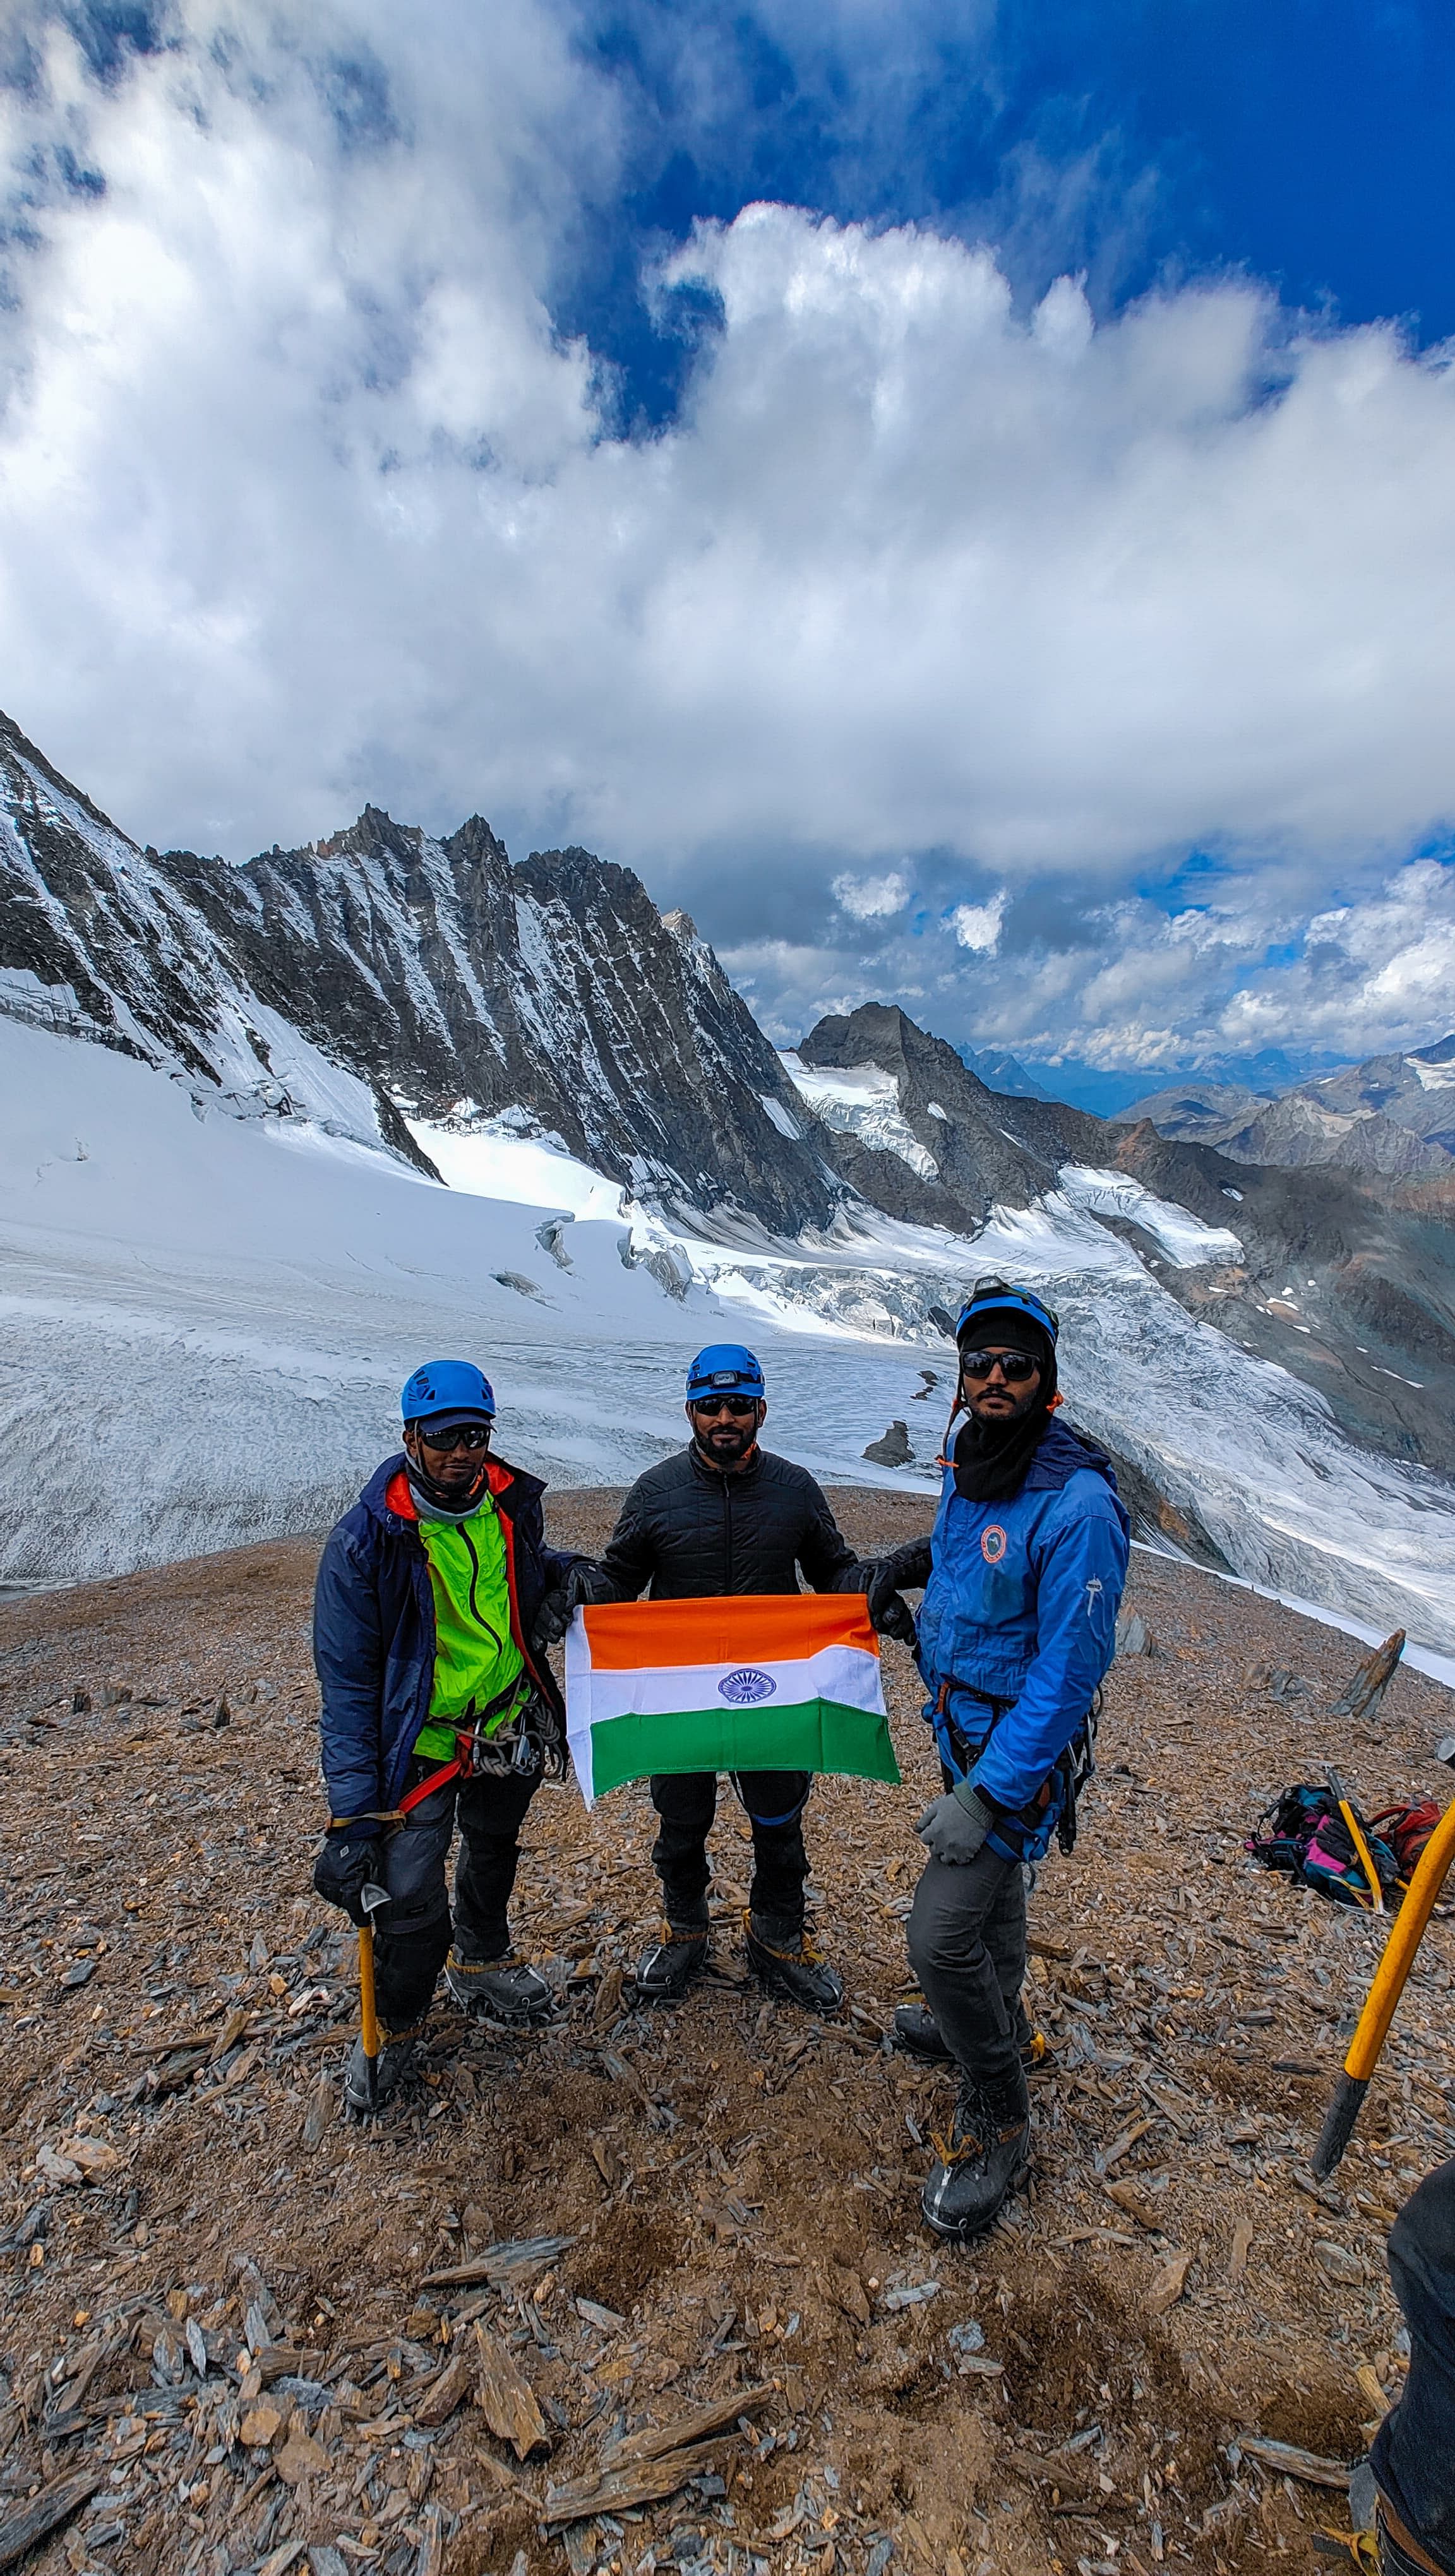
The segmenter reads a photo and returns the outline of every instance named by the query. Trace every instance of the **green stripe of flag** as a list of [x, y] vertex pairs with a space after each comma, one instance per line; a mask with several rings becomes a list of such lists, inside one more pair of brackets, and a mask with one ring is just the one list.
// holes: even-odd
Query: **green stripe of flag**
[[735, 1709], [705, 1709], [673, 1714], [629, 1714], [595, 1723], [591, 1731], [592, 1782], [595, 1795], [651, 1774], [775, 1770], [846, 1774], [897, 1783], [901, 1778], [884, 1715], [817, 1697], [796, 1705]]

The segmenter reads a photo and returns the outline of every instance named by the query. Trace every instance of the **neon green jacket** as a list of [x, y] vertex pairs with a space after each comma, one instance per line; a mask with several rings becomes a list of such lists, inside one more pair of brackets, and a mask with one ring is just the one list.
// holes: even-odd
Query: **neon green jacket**
[[[430, 1759], [453, 1760], [456, 1751], [455, 1728], [491, 1706], [524, 1674], [524, 1660], [511, 1632], [505, 1540], [493, 1499], [487, 1492], [476, 1512], [463, 1522], [419, 1520], [419, 1535], [427, 1556], [435, 1611], [436, 1646], [427, 1723], [416, 1738], [415, 1752]], [[518, 1699], [514, 1693], [485, 1725], [491, 1735], [513, 1714]]]

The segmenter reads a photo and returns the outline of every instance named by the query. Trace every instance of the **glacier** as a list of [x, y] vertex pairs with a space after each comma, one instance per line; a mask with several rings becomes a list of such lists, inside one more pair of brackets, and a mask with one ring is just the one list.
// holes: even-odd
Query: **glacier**
[[[1194, 1513], [1244, 1580], [1380, 1629], [1399, 1623], [1436, 1654], [1455, 1650], [1455, 1492], [1422, 1470], [1354, 1448], [1317, 1392], [1186, 1313], [1096, 1212], [1109, 1176], [1072, 1168], [1029, 1209], [999, 1209], [973, 1238], [901, 1222], [851, 1203], [827, 1227], [787, 1242], [744, 1214], [693, 1222], [646, 1205], [568, 1151], [524, 1110], [474, 1124], [410, 1122], [442, 1181], [339, 1129], [320, 1079], [314, 1118], [238, 1118], [156, 1067], [13, 1019], [0, 1019], [0, 1317], [0, 1581], [68, 1582], [328, 1524], [396, 1436], [398, 1386], [418, 1360], [452, 1351], [478, 1358], [497, 1384], [501, 1449], [560, 1485], [623, 1481], [680, 1442], [685, 1361], [708, 1338], [749, 1336], [762, 1353], [771, 1391], [769, 1442], [840, 1480], [934, 1493], [951, 1374], [949, 1346], [931, 1310], [953, 1311], [969, 1278], [992, 1269], [1016, 1274], [1047, 1293], [1062, 1314], [1063, 1381], [1073, 1416]], [[861, 1454], [893, 1417], [910, 1423], [914, 1464], [877, 1470]], [[1186, 1253], [1198, 1222], [1164, 1203], [1135, 1213]]]

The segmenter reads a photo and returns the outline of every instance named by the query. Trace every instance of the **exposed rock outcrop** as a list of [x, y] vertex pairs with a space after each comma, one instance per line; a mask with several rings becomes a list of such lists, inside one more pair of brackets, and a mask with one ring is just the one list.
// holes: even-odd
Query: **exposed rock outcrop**
[[686, 914], [660, 915], [636, 875], [577, 848], [534, 854], [517, 866], [480, 816], [440, 841], [369, 806], [352, 828], [304, 850], [273, 850], [239, 868], [189, 853], [139, 850], [0, 717], [0, 1008], [173, 1067], [239, 1114], [304, 1114], [429, 1165], [400, 1114], [465, 1123], [512, 1108], [634, 1193], [702, 1212], [723, 1208], [782, 1233], [825, 1222], [844, 1193], [772, 1049]]

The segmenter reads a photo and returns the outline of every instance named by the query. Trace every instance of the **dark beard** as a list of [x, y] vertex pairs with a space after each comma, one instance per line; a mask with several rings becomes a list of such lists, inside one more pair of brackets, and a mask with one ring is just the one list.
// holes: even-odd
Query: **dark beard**
[[955, 1440], [952, 1453], [956, 1489], [964, 1498], [979, 1502], [1004, 1499], [1014, 1494], [1022, 1483], [1050, 1419], [1049, 1409], [1040, 1395], [1025, 1413], [991, 1424], [969, 1415]]
[[756, 1446], [757, 1432], [754, 1426], [731, 1454], [718, 1454], [694, 1432], [693, 1445], [700, 1462], [718, 1472], [728, 1472], [742, 1464]]

